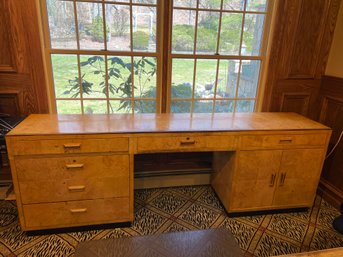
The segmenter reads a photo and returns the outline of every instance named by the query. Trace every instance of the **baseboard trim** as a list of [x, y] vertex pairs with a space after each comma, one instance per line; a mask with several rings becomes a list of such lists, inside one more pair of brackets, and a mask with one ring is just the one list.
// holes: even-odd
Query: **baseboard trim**
[[322, 196], [324, 200], [325, 200], [337, 209], [339, 210], [340, 206], [343, 202], [343, 192], [330, 183], [324, 179], [322, 178], [320, 181], [318, 189], [318, 191]]

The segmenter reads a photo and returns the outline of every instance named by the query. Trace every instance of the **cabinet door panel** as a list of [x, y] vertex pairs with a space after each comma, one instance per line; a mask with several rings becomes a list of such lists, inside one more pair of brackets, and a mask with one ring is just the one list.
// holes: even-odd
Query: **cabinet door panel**
[[323, 149], [300, 149], [298, 150], [285, 150], [282, 155], [280, 171], [273, 204], [282, 207], [312, 206], [320, 176], [323, 158], [325, 153]]
[[268, 207], [272, 205], [274, 190], [281, 159], [282, 152], [281, 150], [275, 151], [265, 150], [267, 151], [240, 151], [238, 159], [238, 168], [235, 173], [231, 201], [231, 210], [234, 211], [258, 209], [260, 207]]

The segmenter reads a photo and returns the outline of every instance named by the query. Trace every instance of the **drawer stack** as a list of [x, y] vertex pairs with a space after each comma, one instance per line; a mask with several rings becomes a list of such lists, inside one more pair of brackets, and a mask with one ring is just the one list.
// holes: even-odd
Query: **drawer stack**
[[11, 163], [19, 213], [22, 217], [21, 224], [24, 230], [32, 230], [97, 224], [132, 221], [132, 204], [133, 200], [130, 171], [129, 140], [124, 137], [115, 137], [101, 138], [86, 136], [67, 137], [60, 138], [39, 137], [17, 137], [8, 139], [9, 147], [12, 158]]

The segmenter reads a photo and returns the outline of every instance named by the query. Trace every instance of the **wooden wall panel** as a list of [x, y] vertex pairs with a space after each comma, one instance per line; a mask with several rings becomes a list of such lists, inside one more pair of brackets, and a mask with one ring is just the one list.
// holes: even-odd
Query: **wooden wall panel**
[[287, 0], [283, 1], [277, 1], [276, 10], [276, 18], [273, 38], [272, 39], [268, 73], [266, 83], [265, 93], [262, 107], [262, 111], [293, 111], [301, 114], [313, 119], [317, 117], [318, 107], [316, 103], [320, 86], [321, 77], [324, 73], [327, 60], [333, 36], [333, 33], [341, 0]]
[[[7, 94], [16, 93], [16, 107], [20, 110], [11, 112], [24, 116], [33, 113], [49, 113], [47, 90], [45, 80], [42, 51], [39, 34], [38, 18], [35, 0], [18, 1], [4, 0], [0, 0], [0, 32], [2, 36], [0, 46], [0, 53], [2, 57], [0, 57], [0, 95]], [[0, 97], [0, 106], [6, 106], [11, 102], [8, 97]]]
[[[321, 103], [319, 117], [320, 122], [332, 128], [333, 132], [330, 140], [329, 151], [331, 150], [338, 141], [343, 129], [343, 78], [330, 77], [327, 76], [323, 77], [319, 100]], [[338, 208], [343, 201], [343, 138], [333, 152], [325, 161], [324, 167], [320, 184], [320, 189], [323, 193], [323, 197], [332, 204]]]

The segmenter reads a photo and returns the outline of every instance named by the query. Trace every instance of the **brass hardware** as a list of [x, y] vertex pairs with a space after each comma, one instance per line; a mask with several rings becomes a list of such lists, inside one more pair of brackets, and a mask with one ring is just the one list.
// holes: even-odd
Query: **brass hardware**
[[272, 174], [271, 176], [270, 185], [268, 186], [273, 187], [275, 182], [276, 174]]
[[197, 142], [194, 140], [190, 140], [188, 137], [187, 140], [184, 140], [180, 141], [180, 145], [183, 146], [189, 145], [193, 145]]
[[65, 149], [79, 149], [81, 147], [81, 143], [68, 143], [70, 144], [65, 144], [63, 145]]
[[84, 164], [66, 164], [66, 168], [68, 169], [72, 169], [83, 168]]
[[84, 191], [86, 187], [82, 185], [80, 186], [69, 186], [68, 189], [70, 191], [78, 191], [76, 192]]
[[87, 208], [79, 208], [77, 209], [70, 209], [70, 212], [73, 213], [83, 213], [87, 211]]
[[285, 181], [286, 175], [286, 173], [282, 173], [281, 175], [280, 182], [279, 186], [283, 186]]
[[279, 143], [282, 143], [280, 144], [285, 143], [292, 143], [293, 139], [290, 137], [285, 137], [287, 138], [283, 138], [279, 140]]

